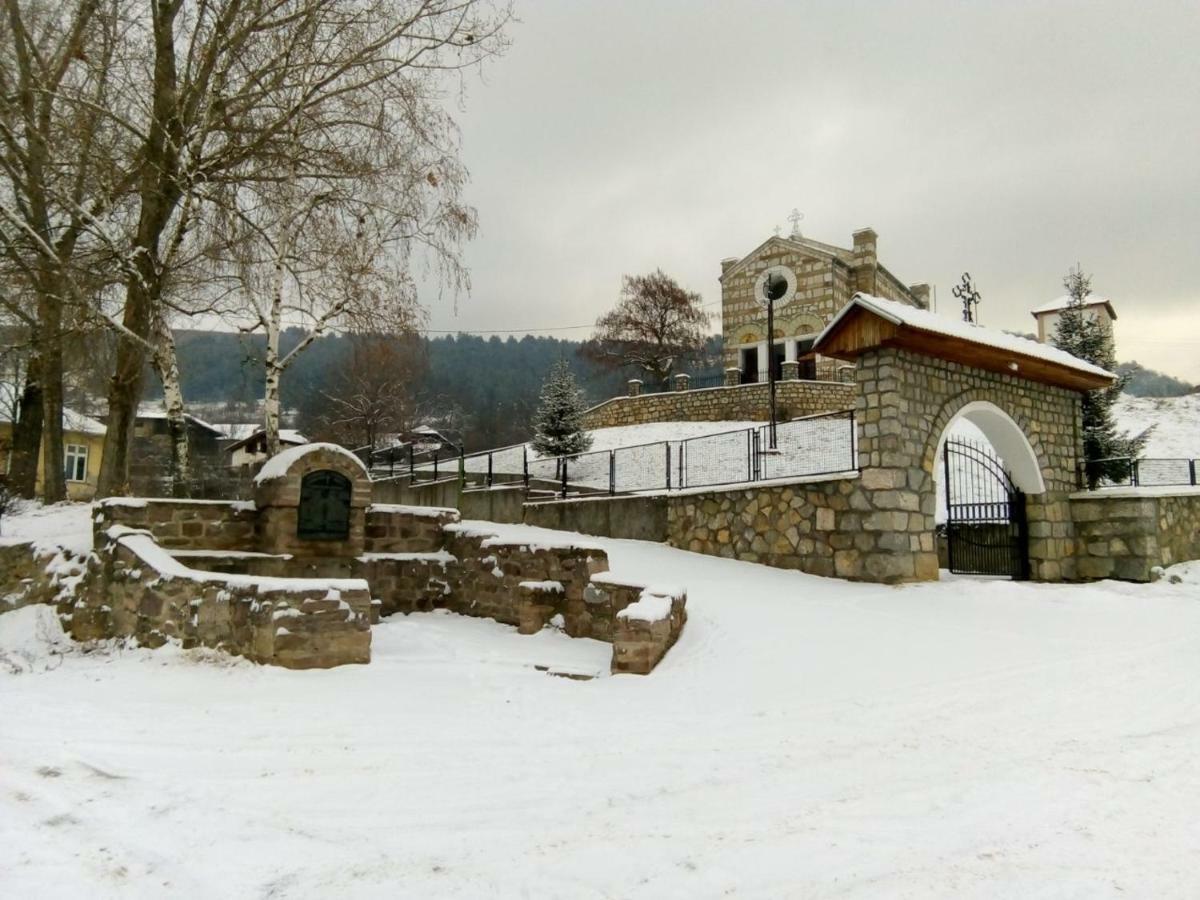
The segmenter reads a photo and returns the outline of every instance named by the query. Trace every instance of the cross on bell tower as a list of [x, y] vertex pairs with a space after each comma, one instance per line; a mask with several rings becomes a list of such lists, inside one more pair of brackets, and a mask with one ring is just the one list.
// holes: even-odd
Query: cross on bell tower
[[793, 209], [787, 218], [792, 224], [791, 238], [797, 238], [802, 236], [800, 231], [799, 224], [804, 218], [804, 215], [796, 208]]

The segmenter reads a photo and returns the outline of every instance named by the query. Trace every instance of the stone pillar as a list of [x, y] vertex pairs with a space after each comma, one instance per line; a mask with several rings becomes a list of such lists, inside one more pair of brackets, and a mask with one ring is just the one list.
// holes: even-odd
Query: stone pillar
[[799, 362], [795, 360], [787, 360], [782, 363], [781, 370], [781, 380], [788, 381], [799, 380]]
[[638, 379], [628, 379], [628, 396], [634, 397], [641, 396], [643, 384], [642, 380]]
[[935, 495], [933, 477], [921, 467], [927, 430], [910, 409], [910, 394], [915, 390], [893, 350], [886, 349], [863, 353], [856, 370], [859, 393], [857, 404], [859, 482], [850, 500], [850, 513], [841, 515], [839, 525], [854, 541], [835, 553], [835, 571], [840, 576], [887, 583], [938, 579], [938, 564], [934, 539]]
[[741, 372], [739, 368], [735, 367], [729, 367], [724, 370], [724, 386], [738, 386], [741, 382]]
[[684, 392], [689, 390], [690, 380], [690, 375], [683, 373], [679, 373], [674, 376], [674, 390], [678, 392]]

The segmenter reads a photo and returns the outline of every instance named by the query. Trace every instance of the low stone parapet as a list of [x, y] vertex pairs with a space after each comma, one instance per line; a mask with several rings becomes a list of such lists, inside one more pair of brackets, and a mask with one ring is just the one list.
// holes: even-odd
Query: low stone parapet
[[450, 508], [426, 507], [386, 504], [372, 504], [366, 510], [366, 538], [364, 548], [367, 553], [410, 553], [433, 552], [441, 549], [443, 541], [443, 527], [460, 521], [461, 516], [458, 510]]
[[87, 589], [64, 618], [72, 638], [83, 641], [128, 636], [147, 646], [158, 647], [170, 639], [179, 639], [184, 647], [205, 646], [288, 668], [325, 668], [343, 664], [370, 662], [371, 596], [366, 582], [359, 579], [316, 579], [274, 578], [202, 571], [188, 567], [161, 548], [150, 533], [116, 525], [108, 530], [98, 547]]
[[679, 589], [645, 588], [641, 593], [637, 601], [626, 606], [616, 614], [613, 629], [613, 652], [611, 668], [614, 673], [649, 674], [679, 637], [686, 620], [686, 595]]
[[[584, 426], [589, 429], [672, 421], [767, 421], [770, 415], [769, 388], [766, 382], [691, 390], [681, 389], [665, 392], [612, 398], [587, 410], [584, 415]], [[857, 385], [838, 382], [798, 380], [776, 381], [776, 399], [779, 415], [785, 419], [850, 410], [855, 407]]]
[[110, 527], [117, 525], [149, 532], [161, 546], [174, 549], [239, 550], [251, 549], [257, 546], [256, 528], [257, 512], [254, 502], [147, 498], [114, 497], [98, 501], [94, 506], [93, 523], [94, 544], [99, 547], [102, 536]]

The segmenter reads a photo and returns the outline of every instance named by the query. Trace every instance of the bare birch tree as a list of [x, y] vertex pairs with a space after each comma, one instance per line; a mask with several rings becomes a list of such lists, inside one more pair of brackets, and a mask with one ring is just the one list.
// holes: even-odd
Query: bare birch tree
[[[120, 324], [128, 339], [121, 341], [108, 399], [109, 417], [99, 487], [101, 494], [122, 492], [127, 486], [130, 444], [148, 345], [167, 282], [164, 255], [188, 196], [228, 195], [244, 184], [282, 182], [293, 170], [303, 177], [337, 177], [337, 155], [325, 153], [338, 135], [348, 142], [400, 126], [400, 136], [425, 133], [429, 119], [442, 117], [440, 93], [445, 73], [474, 67], [503, 48], [502, 30], [509, 17], [508, 9], [483, 0], [209, 0], [185, 5], [181, 0], [154, 0], [141, 7], [135, 23], [147, 38], [149, 63], [143, 74], [149, 99], [138, 121], [129, 123], [140, 137], [137, 153], [136, 222], [126, 256], [128, 267]], [[289, 231], [274, 232], [276, 251], [290, 242]], [[351, 98], [356, 102], [353, 118], [344, 118]], [[287, 215], [280, 215], [273, 225], [287, 229]]]

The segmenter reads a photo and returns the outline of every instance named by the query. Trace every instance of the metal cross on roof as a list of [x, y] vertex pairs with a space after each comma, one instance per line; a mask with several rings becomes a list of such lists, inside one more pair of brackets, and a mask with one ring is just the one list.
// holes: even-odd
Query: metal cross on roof
[[977, 323], [978, 311], [978, 306], [981, 300], [981, 295], [974, 285], [972, 277], [968, 272], [964, 272], [961, 279], [961, 284], [952, 289], [953, 295], [963, 303], [963, 321], [970, 323]]
[[791, 237], [800, 237], [801, 234], [799, 226], [799, 222], [803, 220], [804, 216], [797, 208], [793, 208], [790, 214], [787, 218], [792, 224], [792, 228]]

